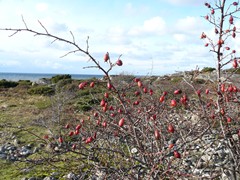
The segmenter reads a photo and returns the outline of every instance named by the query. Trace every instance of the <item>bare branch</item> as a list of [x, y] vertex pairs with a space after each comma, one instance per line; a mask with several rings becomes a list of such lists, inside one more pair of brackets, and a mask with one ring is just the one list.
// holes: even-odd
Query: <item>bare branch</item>
[[15, 31], [14, 33], [8, 36], [9, 37], [11, 37], [18, 33], [20, 31]]
[[45, 30], [46, 34], [49, 34], [47, 30], [39, 20], [38, 21], [39, 23], [44, 30]]
[[21, 15], [23, 23], [24, 23], [26, 29], [28, 29], [27, 25], [23, 17], [23, 15]]
[[73, 39], [73, 43], [75, 43], [75, 38], [71, 30], [70, 33]]
[[52, 41], [51, 44], [52, 44], [58, 40], [59, 39], [56, 39]]
[[62, 56], [59, 57], [62, 58], [70, 54], [75, 53], [79, 51], [79, 49], [75, 50], [74, 50], [67, 53]]
[[87, 45], [86, 52], [88, 52], [89, 46], [89, 37], [88, 35], [86, 42]]
[[83, 67], [83, 69], [92, 68], [100, 68], [97, 66], [86, 66], [88, 67]]

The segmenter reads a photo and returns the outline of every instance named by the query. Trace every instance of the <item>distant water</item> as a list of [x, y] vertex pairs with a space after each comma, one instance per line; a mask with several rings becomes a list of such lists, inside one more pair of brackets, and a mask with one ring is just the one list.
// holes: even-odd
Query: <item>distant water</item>
[[[37, 82], [39, 79], [44, 78], [50, 78], [57, 75], [61, 75], [59, 74], [55, 74], [33, 73], [5, 73], [0, 72], [0, 80], [4, 79], [10, 81], [28, 80], [32, 81], [33, 82]], [[100, 75], [96, 75], [88, 74], [90, 75], [84, 74], [70, 74], [73, 80], [74, 79], [84, 79], [97, 78], [101, 78], [104, 76]]]

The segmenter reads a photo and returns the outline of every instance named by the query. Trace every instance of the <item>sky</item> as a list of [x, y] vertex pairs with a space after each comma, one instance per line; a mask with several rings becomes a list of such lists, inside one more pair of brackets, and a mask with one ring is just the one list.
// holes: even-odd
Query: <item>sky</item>
[[[109, 68], [108, 64], [103, 62], [103, 55], [108, 52], [113, 63], [122, 55], [123, 66], [117, 66], [112, 69], [112, 74], [151, 75], [160, 75], [169, 74], [181, 71], [187, 71], [205, 67], [215, 67], [215, 56], [204, 46], [205, 42], [199, 38], [202, 32], [210, 32], [213, 28], [203, 17], [210, 11], [204, 6], [205, 0], [70, 0], [0, 0], [0, 28], [24, 28], [23, 17], [29, 29], [45, 32], [38, 22], [39, 21], [45, 26], [49, 33], [66, 39], [72, 41], [71, 31], [74, 35], [75, 41], [84, 51], [87, 47], [86, 41], [88, 37], [89, 52], [105, 69]], [[56, 41], [52, 43], [53, 39], [48, 37], [38, 36], [25, 32], [20, 32], [11, 37], [12, 32], [6, 31], [0, 31], [0, 72], [48, 73], [71, 74], [102, 74], [102, 72], [96, 68], [89, 68], [94, 65], [83, 53], [76, 53], [61, 57], [70, 51], [75, 50], [74, 47], [68, 44]], [[234, 46], [240, 49], [240, 44], [236, 40]]]

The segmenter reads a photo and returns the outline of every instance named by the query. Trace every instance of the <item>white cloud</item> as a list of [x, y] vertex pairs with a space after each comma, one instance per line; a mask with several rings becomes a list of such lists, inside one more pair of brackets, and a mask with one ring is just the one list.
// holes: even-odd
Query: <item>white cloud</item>
[[190, 34], [194, 34], [198, 33], [202, 31], [202, 29], [204, 29], [203, 19], [196, 17], [186, 16], [188, 17], [180, 19], [176, 22], [175, 29], [176, 30], [179, 32]]
[[205, 0], [164, 0], [174, 5], [194, 5], [195, 6], [204, 4]]
[[185, 42], [187, 38], [186, 35], [182, 34], [174, 34], [173, 36], [176, 41], [181, 42]]
[[126, 36], [126, 30], [120, 26], [112, 26], [114, 27], [110, 27], [107, 31], [105, 35], [105, 38], [104, 38], [107, 42], [112, 43], [118, 45], [126, 45], [130, 43], [131, 43], [130, 37]]
[[146, 6], [142, 6], [144, 5], [140, 6], [135, 5], [137, 4], [127, 3], [125, 6], [124, 11], [126, 15], [131, 16], [135, 15], [139, 15], [139, 13], [145, 13], [150, 9]]
[[20, 65], [20, 62], [16, 60], [0, 60], [0, 66], [16, 66]]
[[36, 10], [40, 12], [46, 11], [48, 8], [48, 4], [44, 3], [40, 3], [36, 4]]
[[53, 23], [51, 27], [51, 28], [53, 31], [54, 32], [66, 32], [68, 29], [67, 25], [63, 23]]
[[166, 31], [166, 23], [162, 17], [157, 16], [145, 21], [144, 22], [142, 26], [133, 27], [133, 28], [129, 30], [128, 34], [131, 35], [135, 36], [144, 35], [161, 35], [165, 33]]

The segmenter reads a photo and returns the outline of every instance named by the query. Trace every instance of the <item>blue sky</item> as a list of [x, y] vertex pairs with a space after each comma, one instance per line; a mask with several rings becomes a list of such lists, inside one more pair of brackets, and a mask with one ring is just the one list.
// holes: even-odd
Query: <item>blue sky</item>
[[[204, 6], [205, 0], [114, 0], [53, 0], [49, 1], [45, 0], [0, 0], [0, 28], [25, 28], [21, 18], [22, 14], [29, 28], [41, 31], [44, 31], [38, 23], [38, 19], [47, 28], [49, 32], [58, 36], [71, 40], [72, 38], [69, 31], [73, 32], [77, 44], [84, 49], [86, 48], [86, 40], [89, 35], [89, 51], [105, 68], [107, 63], [103, 63], [103, 55], [108, 51], [113, 62], [122, 54], [123, 66], [113, 68], [112, 74], [118, 74], [124, 72], [125, 74], [146, 75], [161, 75], [186, 70], [194, 70], [196, 67], [215, 66], [214, 57], [204, 45], [205, 44], [200, 38], [201, 33], [210, 31], [212, 27], [202, 18], [209, 11]], [[57, 42], [51, 44], [52, 39], [44, 37], [36, 37], [28, 33], [19, 33], [9, 39], [10, 32], [1, 31], [0, 36], [0, 72], [15, 72], [58, 73], [83, 74], [102, 74], [99, 70], [92, 68], [82, 69], [85, 67], [93, 65], [83, 54], [72, 54], [63, 58], [59, 58], [74, 48], [69, 45]]]

